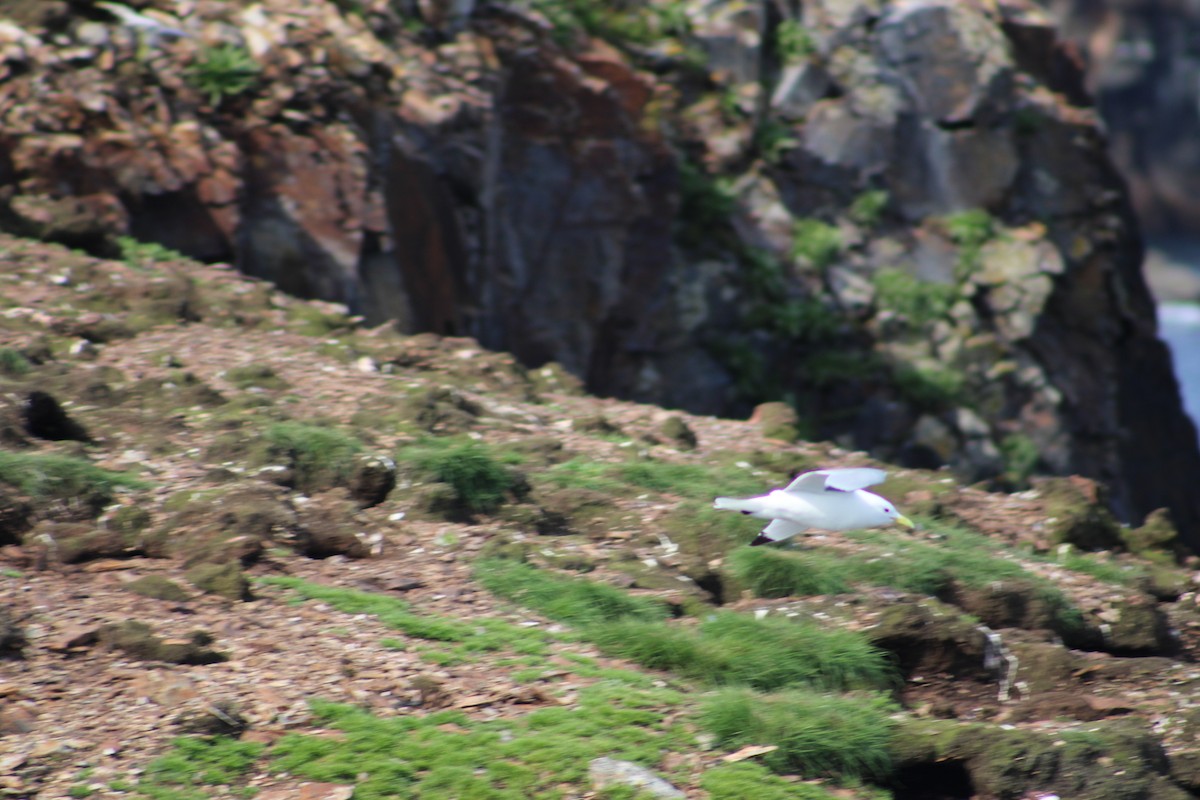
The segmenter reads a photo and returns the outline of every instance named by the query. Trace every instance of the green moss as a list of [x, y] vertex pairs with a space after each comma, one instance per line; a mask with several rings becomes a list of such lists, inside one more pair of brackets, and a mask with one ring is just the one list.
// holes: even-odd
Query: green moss
[[701, 776], [700, 785], [708, 794], [710, 800], [745, 800], [750, 797], [759, 800], [836, 800], [842, 796], [815, 784], [791, 782], [771, 773], [766, 766], [749, 762], [738, 762], [714, 767]]
[[945, 317], [957, 298], [958, 290], [954, 285], [921, 280], [898, 268], [884, 268], [875, 273], [872, 279], [876, 292], [876, 304], [882, 310], [893, 311], [903, 316], [913, 324], [923, 325]]
[[1029, 437], [1022, 434], [1011, 434], [1000, 441], [1000, 451], [1004, 460], [1006, 477], [1018, 487], [1023, 487], [1028, 485], [1029, 478], [1035, 473], [1040, 460], [1040, 455], [1036, 444]]
[[848, 213], [852, 221], [866, 228], [873, 228], [878, 225], [889, 202], [889, 193], [885, 190], [868, 190], [859, 195], [850, 205]]
[[836, 261], [841, 254], [844, 244], [841, 234], [837, 227], [816, 219], [806, 218], [795, 221], [793, 228], [792, 256], [811, 269], [822, 271]]

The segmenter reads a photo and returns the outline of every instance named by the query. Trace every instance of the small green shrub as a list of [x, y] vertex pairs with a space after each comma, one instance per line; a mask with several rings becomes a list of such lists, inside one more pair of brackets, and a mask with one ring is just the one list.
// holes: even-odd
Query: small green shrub
[[951, 239], [959, 248], [959, 255], [956, 269], [959, 280], [964, 280], [979, 269], [980, 264], [981, 250], [984, 244], [996, 235], [996, 224], [990, 214], [982, 209], [974, 209], [949, 215], [942, 218], [942, 222]]
[[841, 254], [844, 245], [840, 231], [834, 226], [816, 219], [807, 218], [796, 220], [793, 230], [792, 256], [798, 259], [811, 268], [820, 271], [833, 264]]
[[775, 31], [775, 45], [779, 58], [785, 63], [795, 63], [803, 61], [810, 57], [815, 51], [815, 46], [809, 33], [798, 21], [789, 19], [780, 22]]
[[885, 190], [878, 189], [863, 192], [852, 202], [849, 208], [849, 215], [852, 221], [866, 228], [872, 228], [878, 225], [889, 202], [889, 193]]
[[281, 422], [268, 426], [264, 438], [273, 450], [286, 458], [294, 471], [296, 487], [302, 491], [310, 492], [333, 486], [345, 485], [353, 473], [356, 458], [363, 450], [362, 442], [333, 428], [294, 422]]
[[796, 690], [766, 695], [742, 689], [730, 689], [721, 692], [705, 704], [702, 714], [702, 724], [715, 735], [722, 746], [729, 747], [768, 743], [776, 744], [779, 749], [763, 756], [763, 762], [776, 772], [801, 774], [807, 777], [836, 776], [880, 779], [888, 776], [892, 767], [888, 746], [894, 724], [890, 716], [900, 710], [888, 699], [881, 695], [841, 697]]
[[412, 463], [431, 480], [447, 484], [453, 491], [457, 504], [471, 513], [492, 513], [503, 503], [507, 494], [515, 485], [515, 475], [498, 461], [485, 446], [472, 441], [450, 446], [429, 446], [398, 454], [397, 460]]
[[209, 104], [216, 108], [225, 98], [243, 94], [255, 86], [258, 80], [261, 67], [246, 48], [233, 44], [224, 44], [214, 47], [203, 47], [199, 59], [186, 70], [185, 74], [194, 88], [207, 96]]
[[12, 377], [19, 377], [28, 373], [32, 368], [31, 362], [18, 350], [3, 346], [0, 350], [0, 373]]

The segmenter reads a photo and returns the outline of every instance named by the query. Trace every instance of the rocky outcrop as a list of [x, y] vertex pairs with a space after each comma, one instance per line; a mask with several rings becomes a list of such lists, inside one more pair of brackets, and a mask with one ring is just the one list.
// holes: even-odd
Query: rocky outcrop
[[828, 438], [907, 465], [954, 468], [963, 478], [1021, 487], [1031, 472], [1080, 473], [1107, 482], [1117, 515], [1131, 521], [1166, 506], [1193, 549], [1200, 540], [1200, 503], [1178, 477], [1200, 471], [1195, 431], [1184, 415], [1141, 272], [1139, 235], [1070, 53], [1059, 45], [1049, 19], [1031, 4], [813, 2], [799, 11], [763, 1], [724, 5], [692, 0], [676, 15], [639, 7], [581, 15], [550, 4], [553, 20], [512, 5], [464, 6], [448, 17], [431, 3], [425, 28], [384, 2], [344, 16], [333, 3], [291, 4], [275, 0], [238, 10], [213, 6], [181, 23], [174, 3], [164, 0], [146, 11], [195, 34], [173, 43], [132, 39], [105, 15], [21, 21], [0, 29], [9, 79], [0, 86], [0, 219], [7, 227], [104, 252], [126, 233], [207, 258], [223, 258], [296, 294], [339, 301], [374, 322], [394, 318], [406, 329], [472, 337], [534, 366], [556, 361], [597, 391], [706, 413], [745, 414], [759, 401], [787, 399], [799, 410], [799, 435]]
[[1087, 84], [1105, 121], [1113, 159], [1129, 182], [1131, 197], [1144, 227], [1154, 234], [1192, 236], [1200, 222], [1200, 150], [1195, 147], [1195, 132], [1200, 122], [1200, 90], [1194, 79], [1198, 61], [1192, 42], [1200, 26], [1200, 10], [1193, 4], [1164, 0], [1138, 0], [1134, 2], [1083, 2], [1079, 0], [1048, 0], [1044, 4], [1060, 23], [1061, 35], [1076, 48], [1077, 58], [1086, 72]]

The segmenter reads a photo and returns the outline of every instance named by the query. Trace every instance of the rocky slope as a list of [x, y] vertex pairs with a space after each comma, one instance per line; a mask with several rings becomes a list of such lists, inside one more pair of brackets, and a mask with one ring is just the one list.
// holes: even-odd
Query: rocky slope
[[570, 0], [517, 4], [270, 2], [250, 5], [163, 2], [139, 4], [151, 19], [191, 35], [135, 34], [100, 5], [8, 3], [0, 96], [0, 223], [11, 230], [113, 255], [121, 234], [158, 242], [203, 259], [224, 259], [295, 294], [346, 303], [373, 323], [398, 318], [405, 330], [470, 336], [531, 366], [557, 361], [596, 392], [703, 413], [745, 413], [760, 400], [786, 400], [799, 409], [804, 432], [913, 467], [951, 466], [962, 479], [1019, 488], [1033, 472], [1088, 475], [1111, 487], [1111, 508], [1134, 525], [1164, 506], [1193, 548], [1200, 528], [1200, 501], [1180, 477], [1200, 471], [1194, 427], [1185, 416], [1141, 272], [1139, 237], [1077, 70], [1041, 11], [1027, 3], [873, 2], [784, 4], [687, 2], [618, 6]]
[[530, 371], [471, 340], [366, 327], [333, 306], [297, 301], [266, 284], [127, 241], [122, 262], [4, 236], [0, 344], [0, 792], [9, 797], [358, 797], [629, 797], [613, 776], [657, 777], [656, 795], [707, 798], [1188, 798], [1200, 790], [1194, 707], [1200, 634], [1194, 567], [1162, 514], [1136, 530], [1117, 525], [1088, 479], [1046, 479], [1012, 496], [958, 485], [950, 473], [895, 468], [882, 490], [922, 523], [919, 530], [814, 535], [793, 550], [746, 549], [757, 523], [707, 508], [714, 493], [756, 492], [810, 466], [876, 463], [828, 444], [782, 441], [781, 407], [765, 407], [748, 423], [587, 396], [558, 364]]

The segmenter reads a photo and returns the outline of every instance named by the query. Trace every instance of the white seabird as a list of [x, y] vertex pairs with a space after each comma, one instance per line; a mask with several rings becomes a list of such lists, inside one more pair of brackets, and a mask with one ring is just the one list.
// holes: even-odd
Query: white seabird
[[894, 523], [913, 528], [915, 523], [898, 511], [893, 503], [879, 495], [866, 491], [865, 487], [882, 483], [887, 476], [884, 470], [869, 468], [848, 468], [810, 471], [797, 476], [786, 488], [773, 490], [769, 494], [748, 498], [717, 497], [714, 502], [714, 508], [739, 511], [744, 514], [771, 521], [750, 544], [754, 546], [786, 540], [807, 529], [840, 530], [879, 527]]

